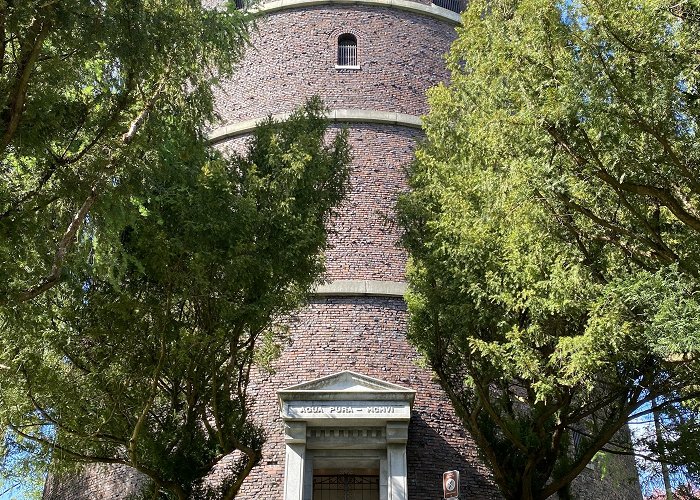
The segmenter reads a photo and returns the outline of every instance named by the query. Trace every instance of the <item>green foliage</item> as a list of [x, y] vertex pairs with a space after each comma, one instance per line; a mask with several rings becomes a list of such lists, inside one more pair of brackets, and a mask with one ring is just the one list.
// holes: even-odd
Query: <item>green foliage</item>
[[298, 305], [324, 268], [320, 255], [326, 244], [325, 221], [344, 193], [349, 153], [343, 132], [330, 142], [324, 140], [327, 124], [320, 101], [312, 100], [286, 123], [266, 122], [253, 136], [244, 154], [225, 156], [206, 143], [206, 127], [214, 120], [212, 87], [220, 77], [229, 77], [247, 44], [251, 17], [228, 4], [209, 10], [198, 0], [0, 0], [0, 430], [12, 444], [3, 453], [33, 468], [50, 457], [57, 473], [77, 462], [122, 463], [149, 475], [160, 493], [180, 498], [205, 494], [202, 479], [227, 455], [238, 452], [219, 498], [230, 498], [259, 457], [263, 433], [248, 420], [246, 390], [253, 359], [268, 361], [274, 353], [274, 339], [268, 335], [259, 354], [259, 337], [273, 330], [274, 320]]
[[[213, 112], [211, 86], [219, 75], [228, 75], [249, 40], [247, 16], [231, 7], [216, 11], [203, 8], [199, 0], [107, 0], [25, 0], [0, 2], [0, 276], [0, 302], [7, 304], [29, 300], [59, 282], [85, 215], [93, 209], [120, 206], [142, 190], [142, 176], [161, 167], [168, 156], [182, 152], [169, 135], [173, 128], [182, 127], [200, 132]], [[106, 214], [110, 221], [117, 214]]]
[[148, 192], [123, 210], [120, 219], [99, 220], [103, 213], [96, 210], [85, 224], [80, 247], [90, 247], [61, 283], [6, 318], [1, 358], [7, 372], [17, 374], [3, 389], [4, 421], [13, 432], [53, 450], [54, 460], [127, 464], [150, 477], [159, 489], [180, 499], [207, 495], [204, 478], [228, 456], [237, 451], [239, 460], [229, 466], [227, 488], [215, 498], [231, 498], [260, 456], [264, 432], [249, 421], [247, 388], [260, 340], [269, 355], [274, 321], [299, 306], [323, 272], [322, 252], [327, 244], [325, 222], [344, 195], [348, 174], [349, 151], [345, 133], [338, 133], [329, 145], [324, 140], [327, 125], [324, 108], [316, 98], [282, 124], [268, 120], [255, 131], [245, 153], [227, 158], [209, 148], [198, 136], [187, 137], [181, 128], [171, 130], [188, 158], [170, 157], [167, 170], [153, 171], [147, 179]]
[[[410, 336], [439, 376], [507, 498], [544, 498], [566, 487], [600, 449], [630, 453], [628, 438], [617, 432], [655, 396], [663, 396], [668, 405], [698, 397], [700, 282], [700, 185], [696, 182], [700, 156], [697, 139], [700, 116], [700, 5], [656, 0], [596, 2], [590, 1], [471, 1], [447, 59], [452, 83], [435, 87], [429, 95], [431, 111], [425, 120], [427, 137], [409, 173], [413, 192], [400, 200], [399, 211], [411, 260], [409, 306], [411, 313]], [[580, 435], [579, 445], [571, 449], [572, 433]]]

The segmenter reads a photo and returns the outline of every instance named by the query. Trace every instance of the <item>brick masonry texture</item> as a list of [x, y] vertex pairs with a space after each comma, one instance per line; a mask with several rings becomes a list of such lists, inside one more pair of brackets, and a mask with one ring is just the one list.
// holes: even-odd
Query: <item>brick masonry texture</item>
[[[385, 111], [419, 115], [427, 113], [425, 90], [448, 77], [442, 59], [456, 33], [449, 22], [386, 7], [347, 4], [304, 7], [276, 12], [259, 21], [250, 48], [234, 79], [223, 83], [217, 97], [218, 126], [292, 110], [310, 96], [319, 94], [329, 108]], [[399, 298], [359, 297], [316, 298], [286, 321], [290, 334], [280, 358], [273, 364], [274, 372], [257, 372], [251, 381], [252, 415], [268, 434], [261, 461], [246, 480], [237, 499], [283, 499], [285, 449], [284, 434], [276, 390], [348, 369], [416, 390], [407, 446], [408, 494], [412, 500], [441, 499], [441, 480], [444, 470], [460, 469], [462, 499], [479, 500], [501, 498], [470, 437], [466, 434], [449, 401], [428, 369], [420, 366], [418, 354], [406, 339], [407, 315], [405, 302]], [[399, 126], [355, 123], [348, 127], [353, 156], [349, 196], [329, 223], [331, 246], [326, 253], [327, 279], [403, 281], [407, 255], [397, 246], [399, 232], [392, 218], [396, 197], [407, 189], [404, 167], [409, 164], [421, 131]], [[134, 475], [123, 474], [125, 485], [113, 480], [123, 472], [110, 470], [96, 475], [92, 469], [82, 476], [48, 483], [45, 500], [125, 499]], [[603, 482], [598, 471], [586, 470], [576, 487], [581, 499], [640, 500], [639, 485], [629, 487], [625, 481], [635, 473], [630, 461], [621, 461]], [[359, 70], [335, 69], [337, 36], [348, 32], [357, 36]], [[239, 150], [247, 138], [237, 137], [217, 145], [223, 149]], [[104, 495], [99, 488], [112, 491]]]
[[116, 465], [90, 465], [84, 468], [82, 473], [70, 476], [49, 477], [44, 489], [43, 498], [61, 500], [101, 500], [124, 499], [132, 492], [137, 492], [147, 484], [147, 479], [134, 472], [132, 468]]
[[394, 221], [393, 210], [398, 194], [407, 190], [404, 168], [411, 161], [415, 139], [422, 133], [412, 129], [372, 125], [355, 125], [348, 131], [353, 150], [353, 157], [350, 188], [347, 199], [341, 206], [331, 225], [330, 248], [326, 253], [327, 279], [369, 279], [391, 281], [404, 281], [406, 254], [398, 248], [398, 231]]
[[[345, 201], [337, 208], [336, 213], [329, 224], [329, 248], [325, 255], [327, 271], [325, 276], [327, 281], [347, 279], [390, 281], [405, 281], [406, 254], [399, 246], [399, 232], [394, 220], [394, 207], [399, 194], [408, 190], [404, 168], [411, 162], [416, 141], [423, 135], [421, 131], [405, 127], [371, 124], [354, 124], [349, 127], [334, 124], [331, 128], [331, 133], [346, 127], [352, 150], [351, 175], [348, 193]], [[227, 141], [219, 146], [226, 152], [243, 152], [248, 137], [239, 137]]]
[[[425, 90], [448, 77], [442, 59], [454, 37], [454, 28], [445, 22], [419, 15], [388, 8], [369, 6], [324, 6], [274, 13], [260, 23], [252, 39], [253, 47], [248, 52], [234, 79], [223, 83], [217, 106], [222, 124], [235, 122], [291, 110], [312, 95], [321, 95], [328, 108], [356, 108], [420, 115], [426, 112]], [[359, 70], [335, 69], [337, 36], [344, 33], [352, 33], [357, 37]]]
[[276, 390], [344, 370], [351, 370], [416, 390], [416, 397], [409, 429], [407, 452], [409, 498], [416, 500], [438, 498], [442, 495], [441, 484], [443, 471], [460, 468], [463, 498], [476, 499], [498, 498], [495, 487], [489, 480], [488, 471], [478, 459], [476, 449], [460, 424], [448, 400], [429, 372], [418, 366], [416, 353], [405, 338], [407, 311], [403, 299], [359, 298], [317, 299], [289, 320], [291, 339], [281, 358], [273, 365], [277, 372], [271, 376], [260, 372], [249, 389], [256, 402], [253, 412], [268, 432], [262, 464], [252, 472], [238, 498], [250, 500], [264, 498], [282, 499], [285, 450], [283, 428]]

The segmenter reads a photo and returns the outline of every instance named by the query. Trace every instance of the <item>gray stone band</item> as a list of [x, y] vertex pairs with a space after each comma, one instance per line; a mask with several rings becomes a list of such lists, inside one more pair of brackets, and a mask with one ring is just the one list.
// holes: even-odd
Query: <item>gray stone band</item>
[[[328, 112], [327, 116], [332, 122], [349, 123], [375, 123], [401, 126], [419, 129], [422, 127], [422, 122], [419, 116], [400, 113], [357, 109], [335, 109]], [[248, 120], [225, 125], [212, 130], [209, 134], [209, 140], [212, 142], [218, 142], [222, 140], [251, 132], [264, 118], [256, 118]], [[280, 113], [271, 116], [276, 120], [281, 121], [289, 117], [290, 113]]]
[[330, 296], [366, 296], [389, 297], [403, 298], [408, 286], [405, 282], [365, 280], [337, 280], [319, 286], [312, 295], [321, 297]]
[[408, 0], [274, 0], [252, 8], [250, 12], [256, 12], [265, 13], [311, 6], [328, 5], [368, 5], [393, 8], [401, 10], [420, 14], [446, 21], [456, 25], [460, 24], [461, 20], [460, 15], [452, 11], [433, 4], [428, 5]]

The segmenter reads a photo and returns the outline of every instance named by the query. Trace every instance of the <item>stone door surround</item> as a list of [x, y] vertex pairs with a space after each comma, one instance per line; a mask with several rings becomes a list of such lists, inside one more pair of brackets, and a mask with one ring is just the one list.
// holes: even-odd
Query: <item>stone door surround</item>
[[407, 500], [407, 478], [406, 447], [408, 428], [415, 391], [387, 382], [350, 371], [345, 371], [286, 388], [278, 391], [282, 418], [285, 424], [285, 473], [284, 500], [311, 500], [313, 469], [320, 469], [370, 467], [379, 468], [380, 500]]

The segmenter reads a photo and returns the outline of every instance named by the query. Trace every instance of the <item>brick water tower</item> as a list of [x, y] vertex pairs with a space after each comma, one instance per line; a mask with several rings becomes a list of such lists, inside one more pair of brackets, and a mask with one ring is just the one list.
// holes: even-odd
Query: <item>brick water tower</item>
[[[319, 95], [329, 109], [333, 128], [347, 128], [352, 149], [351, 184], [348, 197], [332, 222], [331, 248], [327, 253], [327, 282], [316, 291], [309, 304], [289, 319], [291, 339], [274, 365], [275, 373], [255, 376], [249, 389], [255, 401], [252, 413], [267, 434], [263, 457], [246, 480], [237, 498], [252, 500], [425, 500], [442, 498], [443, 471], [458, 470], [462, 499], [500, 498], [495, 486], [446, 396], [427, 369], [419, 366], [419, 356], [406, 339], [407, 309], [404, 301], [406, 253], [397, 246], [400, 231], [392, 221], [395, 200], [406, 188], [405, 169], [422, 134], [420, 116], [427, 112], [426, 89], [449, 78], [442, 59], [456, 35], [461, 3], [451, 0], [434, 4], [427, 0], [272, 0], [257, 7], [263, 14], [237, 75], [218, 90], [217, 106], [221, 121], [210, 137], [220, 148], [238, 148], [246, 141], [254, 125], [269, 114], [281, 118], [312, 96]], [[105, 475], [104, 468], [71, 493], [55, 485], [44, 498], [125, 498], [125, 490], [119, 491], [119, 473]], [[587, 498], [640, 499], [639, 488], [605, 488], [597, 472], [587, 469], [581, 479]], [[112, 485], [102, 494], [97, 483]]]
[[[449, 77], [442, 58], [455, 38], [463, 3], [459, 0], [313, 0], [276, 0], [264, 2], [259, 8], [264, 14], [235, 79], [223, 83], [216, 103], [222, 121], [210, 137], [221, 147], [240, 147], [256, 122], [268, 115], [283, 117], [310, 97], [318, 94], [329, 109], [332, 126], [347, 128], [352, 149], [350, 192], [332, 223], [331, 249], [326, 254], [327, 267], [326, 284], [320, 287], [308, 305], [290, 319], [291, 340], [276, 363], [274, 376], [259, 375], [249, 386], [255, 401], [254, 415], [268, 433], [262, 460], [247, 479], [237, 498], [299, 500], [424, 500], [442, 498], [442, 472], [459, 469], [461, 499], [499, 498], [497, 490], [445, 394], [427, 369], [419, 367], [419, 356], [406, 339], [407, 309], [404, 301], [406, 254], [398, 245], [400, 231], [392, 221], [396, 197], [407, 189], [405, 170], [422, 135], [420, 116], [427, 113], [426, 90]], [[640, 499], [639, 488], [605, 488], [597, 472], [587, 468], [579, 482], [589, 498]], [[599, 487], [617, 492], [602, 493]], [[635, 476], [634, 466], [626, 471]]]

